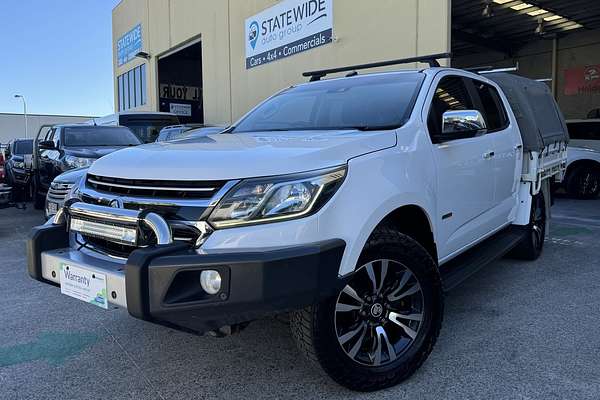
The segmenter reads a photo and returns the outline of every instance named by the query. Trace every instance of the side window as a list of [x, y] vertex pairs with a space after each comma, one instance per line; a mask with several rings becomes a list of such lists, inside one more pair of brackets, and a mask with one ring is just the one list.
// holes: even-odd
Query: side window
[[570, 138], [577, 140], [600, 140], [600, 123], [592, 122], [581, 122], [577, 123], [571, 123], [567, 124]]
[[481, 106], [475, 108], [477, 109], [481, 107], [480, 111], [485, 119], [487, 125], [488, 131], [494, 131], [504, 129], [508, 124], [508, 118], [500, 97], [496, 89], [492, 86], [485, 83], [473, 80], [473, 84], [481, 102]]
[[435, 92], [432, 102], [428, 117], [428, 127], [430, 135], [441, 135], [442, 131], [442, 116], [446, 111], [465, 110], [473, 109], [473, 103], [466, 86], [463, 78], [456, 76], [448, 76], [441, 79]]
[[60, 145], [60, 135], [61, 129], [58, 129], [58, 128], [54, 131], [54, 135], [52, 139], [57, 149]]
[[43, 140], [45, 141], [50, 140], [52, 140], [53, 136], [54, 136], [55, 128], [49, 129], [45, 136]]

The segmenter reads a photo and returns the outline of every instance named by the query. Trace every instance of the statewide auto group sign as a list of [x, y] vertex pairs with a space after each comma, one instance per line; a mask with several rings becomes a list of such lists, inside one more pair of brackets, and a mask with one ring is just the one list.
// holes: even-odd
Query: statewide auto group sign
[[246, 68], [248, 69], [324, 45], [332, 41], [333, 19], [332, 0], [286, 0], [245, 20]]
[[118, 67], [126, 63], [134, 58], [136, 54], [142, 51], [142, 31], [141, 24], [139, 24], [119, 38], [117, 42], [117, 61]]

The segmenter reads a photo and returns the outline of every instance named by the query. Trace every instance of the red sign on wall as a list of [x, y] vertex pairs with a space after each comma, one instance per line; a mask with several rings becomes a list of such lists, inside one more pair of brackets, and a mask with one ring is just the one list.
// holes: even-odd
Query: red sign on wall
[[564, 91], [565, 95], [579, 95], [600, 94], [600, 64], [589, 66], [569, 69], [565, 70], [565, 89]]

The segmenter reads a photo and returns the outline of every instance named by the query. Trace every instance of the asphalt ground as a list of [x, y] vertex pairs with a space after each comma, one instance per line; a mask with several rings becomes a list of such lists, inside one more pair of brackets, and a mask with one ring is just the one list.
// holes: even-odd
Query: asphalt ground
[[59, 289], [31, 280], [25, 272], [25, 240], [31, 227], [42, 222], [42, 213], [32, 210], [0, 209], [0, 399], [134, 399], [273, 398], [328, 399], [600, 399], [600, 200], [582, 201], [559, 198], [554, 207], [551, 234], [541, 258], [533, 263], [505, 259], [495, 262], [448, 295], [443, 329], [432, 355], [419, 371], [403, 385], [372, 394], [353, 393], [339, 386], [303, 359], [296, 350], [287, 325], [276, 318], [254, 322], [240, 334], [222, 339], [194, 336], [131, 318], [126, 311], [115, 309], [107, 311], [61, 295]]

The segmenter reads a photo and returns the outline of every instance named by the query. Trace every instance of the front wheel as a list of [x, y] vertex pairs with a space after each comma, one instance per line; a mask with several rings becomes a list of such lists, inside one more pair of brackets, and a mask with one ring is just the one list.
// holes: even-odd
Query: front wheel
[[338, 295], [321, 303], [292, 314], [291, 322], [292, 332], [299, 348], [309, 359], [317, 362], [330, 377], [340, 384], [350, 389], [360, 391], [374, 391], [398, 384], [413, 374], [426, 359], [432, 350], [441, 328], [443, 309], [443, 298], [442, 287], [436, 264], [426, 250], [410, 237], [388, 228], [379, 228], [368, 241], [359, 260], [357, 268]]

